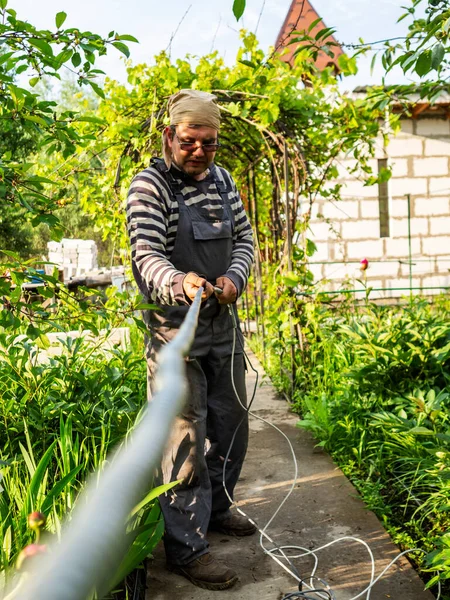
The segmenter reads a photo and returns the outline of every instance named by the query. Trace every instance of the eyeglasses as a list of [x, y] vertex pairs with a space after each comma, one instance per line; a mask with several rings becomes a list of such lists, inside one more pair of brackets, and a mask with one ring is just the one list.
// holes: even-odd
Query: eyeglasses
[[222, 145], [219, 143], [209, 143], [203, 144], [197, 141], [195, 142], [184, 142], [180, 140], [176, 133], [174, 133], [174, 137], [176, 137], [180, 146], [181, 150], [189, 152], [194, 151], [198, 148], [201, 148], [205, 152], [212, 152], [216, 151]]

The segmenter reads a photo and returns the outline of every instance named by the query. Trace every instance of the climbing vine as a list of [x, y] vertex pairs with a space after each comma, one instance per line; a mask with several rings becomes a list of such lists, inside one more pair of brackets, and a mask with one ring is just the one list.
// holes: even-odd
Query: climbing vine
[[[95, 121], [79, 123], [78, 130], [92, 141], [67, 160], [55, 153], [50, 165], [68, 185], [68, 193], [63, 202], [70, 202], [75, 185], [84, 210], [91, 214], [104, 236], [112, 236], [116, 241], [117, 253], [127, 248], [125, 228], [124, 200], [132, 177], [147, 166], [151, 157], [160, 154], [161, 131], [165, 125], [165, 106], [168, 96], [181, 88], [190, 87], [214, 92], [218, 97], [223, 117], [220, 135], [222, 147], [216, 161], [232, 172], [256, 227], [258, 240], [274, 263], [283, 258], [286, 221], [288, 215], [292, 230], [304, 237], [314, 200], [320, 194], [334, 201], [339, 199], [340, 186], [332, 183], [337, 174], [336, 163], [339, 156], [352, 155], [365, 170], [373, 149], [373, 143], [379, 133], [379, 119], [383, 116], [369, 104], [339, 93], [332, 68], [317, 72], [308, 48], [298, 52], [292, 68], [275, 55], [266, 56], [260, 48], [254, 35], [244, 33], [235, 66], [227, 67], [217, 53], [198, 58], [190, 57], [172, 62], [165, 52], [156, 57], [155, 64], [128, 66], [128, 87], [107, 79], [104, 98], [95, 113]], [[285, 186], [283, 164], [286, 156], [288, 164], [290, 201], [289, 214], [285, 215], [283, 190]], [[356, 67], [353, 58], [345, 56], [341, 60], [342, 76], [352, 73]]]

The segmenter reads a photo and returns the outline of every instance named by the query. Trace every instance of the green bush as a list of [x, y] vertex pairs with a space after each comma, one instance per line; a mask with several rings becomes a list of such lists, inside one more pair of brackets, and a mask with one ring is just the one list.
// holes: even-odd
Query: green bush
[[[349, 302], [325, 305], [319, 302], [296, 303], [293, 315], [301, 330], [302, 350], [290, 336], [287, 343], [283, 336], [289, 336], [289, 329], [280, 322], [284, 317], [281, 311], [273, 311], [266, 323], [270, 335], [276, 333], [267, 347], [269, 355], [267, 365], [279, 389], [290, 392], [290, 381], [279, 367], [283, 365], [285, 373], [289, 365], [290, 345], [295, 342], [296, 375], [293, 396], [294, 408], [302, 417], [298, 425], [313, 432], [319, 444], [326, 449], [355, 484], [368, 504], [384, 522], [396, 541], [405, 546], [415, 545], [431, 552], [450, 526], [450, 337], [449, 302], [447, 298], [440, 298], [431, 303], [418, 297], [410, 302], [392, 306], [382, 306], [367, 302], [363, 305]], [[441, 579], [450, 577], [449, 565], [441, 560]], [[437, 562], [436, 554], [432, 554], [432, 561]]]

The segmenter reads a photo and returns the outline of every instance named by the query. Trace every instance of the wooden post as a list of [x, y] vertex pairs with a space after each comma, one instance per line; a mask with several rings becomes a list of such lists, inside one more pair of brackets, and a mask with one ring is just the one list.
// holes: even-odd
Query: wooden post
[[[289, 175], [288, 154], [286, 140], [284, 143], [284, 172], [285, 194], [285, 208], [286, 230], [287, 259], [288, 271], [292, 272], [292, 237], [290, 213], [289, 188]], [[295, 347], [292, 342], [290, 354], [291, 362], [291, 401], [292, 399], [294, 390], [296, 375], [295, 352]], [[291, 341], [293, 342], [294, 338], [296, 338], [295, 329], [292, 320], [293, 303], [290, 300], [289, 305], [290, 313], [289, 317]]]

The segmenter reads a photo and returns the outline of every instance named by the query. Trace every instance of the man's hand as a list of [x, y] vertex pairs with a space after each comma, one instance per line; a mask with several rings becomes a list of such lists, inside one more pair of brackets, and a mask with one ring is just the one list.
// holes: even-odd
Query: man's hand
[[225, 276], [222, 276], [216, 279], [216, 286], [223, 290], [222, 294], [216, 294], [219, 304], [230, 304], [235, 302], [237, 298], [237, 290], [235, 285], [232, 280]]
[[213, 286], [202, 277], [198, 276], [195, 272], [190, 272], [186, 274], [183, 280], [183, 289], [185, 294], [191, 301], [194, 299], [197, 292], [200, 287], [204, 288], [202, 295], [202, 300], [205, 300], [211, 296], [213, 292]]

